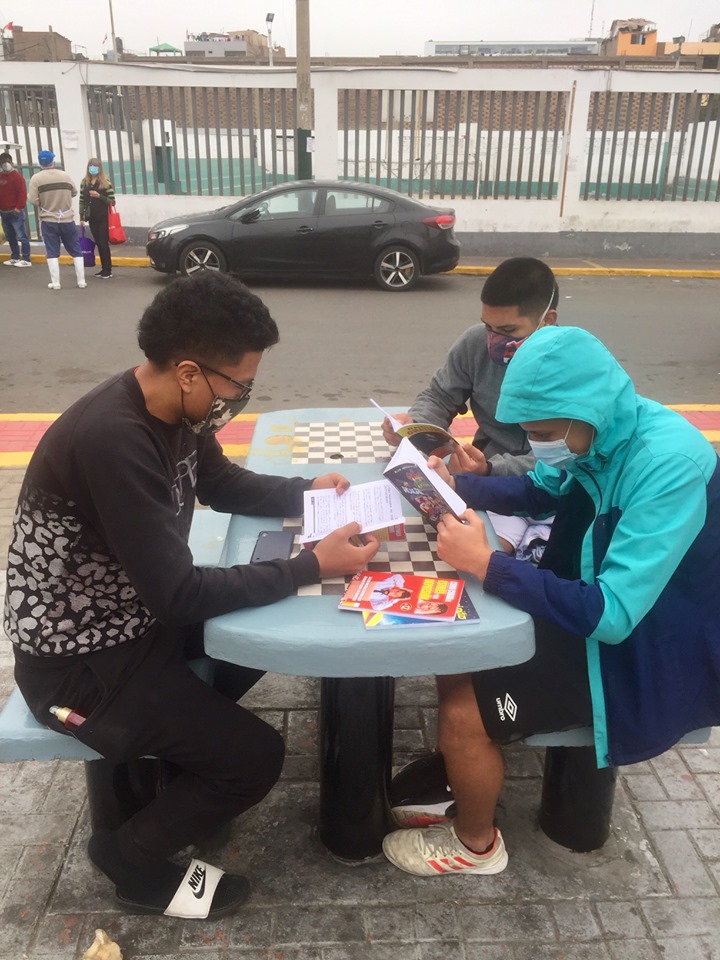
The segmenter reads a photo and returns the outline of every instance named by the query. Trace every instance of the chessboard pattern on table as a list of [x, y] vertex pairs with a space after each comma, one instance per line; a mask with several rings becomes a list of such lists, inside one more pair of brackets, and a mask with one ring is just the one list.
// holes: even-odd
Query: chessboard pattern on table
[[329, 464], [336, 468], [343, 463], [385, 463], [390, 460], [392, 452], [382, 435], [382, 421], [356, 423], [349, 421], [333, 423], [314, 422], [295, 424], [291, 457], [291, 464]]
[[[394, 573], [405, 573], [440, 578], [446, 577], [457, 578], [461, 575], [437, 556], [437, 532], [418, 515], [405, 517], [406, 540], [381, 543], [378, 553], [367, 565], [367, 570]], [[344, 592], [350, 576], [325, 579], [319, 583], [301, 587], [296, 593], [300, 596], [333, 595], [341, 596]], [[285, 519], [283, 527], [294, 531], [295, 537], [293, 556], [303, 549], [297, 539], [302, 531], [302, 518]]]
[[[336, 470], [344, 463], [378, 463], [378, 479], [382, 474], [382, 465], [390, 460], [392, 452], [382, 435], [382, 422], [378, 420], [365, 423], [346, 421], [337, 423], [325, 422], [296, 423], [294, 432], [291, 456], [293, 464], [325, 464]], [[458, 577], [458, 573], [437, 556], [437, 532], [416, 513], [405, 518], [406, 540], [382, 543], [376, 556], [367, 566], [368, 570], [395, 573], [411, 573], [436, 577]], [[351, 577], [328, 578], [317, 584], [301, 587], [297, 592], [299, 596], [326, 595], [342, 595]], [[302, 518], [284, 520], [284, 528], [293, 530], [295, 537], [293, 556], [303, 549], [297, 538], [302, 532]]]

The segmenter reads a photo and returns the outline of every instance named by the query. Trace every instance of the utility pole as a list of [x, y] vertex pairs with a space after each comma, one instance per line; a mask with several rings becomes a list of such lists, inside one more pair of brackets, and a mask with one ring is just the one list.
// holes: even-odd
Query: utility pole
[[113, 61], [117, 59], [117, 47], [113, 11], [112, 0], [108, 0], [110, 17], [111, 29], [112, 51], [112, 59]]
[[266, 22], [268, 34], [269, 67], [273, 67], [273, 54], [272, 31], [272, 25], [275, 14], [269, 11], [266, 16]]
[[312, 179], [312, 155], [308, 149], [308, 141], [311, 135], [312, 126], [311, 93], [310, 32], [309, 0], [296, 0], [296, 28], [297, 48], [296, 52], [297, 124], [295, 140], [296, 156], [296, 175], [298, 179]]

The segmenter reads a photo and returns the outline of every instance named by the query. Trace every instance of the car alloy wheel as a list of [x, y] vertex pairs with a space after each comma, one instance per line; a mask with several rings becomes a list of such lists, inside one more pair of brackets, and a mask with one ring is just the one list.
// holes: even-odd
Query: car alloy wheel
[[184, 247], [180, 259], [180, 268], [182, 273], [187, 276], [192, 276], [201, 271], [225, 272], [227, 268], [225, 259], [219, 248], [209, 242], [196, 242]]
[[393, 291], [400, 291], [409, 289], [415, 285], [420, 273], [418, 260], [415, 254], [407, 248], [401, 247], [395, 247], [383, 251], [376, 260], [375, 271], [375, 280], [382, 289]]

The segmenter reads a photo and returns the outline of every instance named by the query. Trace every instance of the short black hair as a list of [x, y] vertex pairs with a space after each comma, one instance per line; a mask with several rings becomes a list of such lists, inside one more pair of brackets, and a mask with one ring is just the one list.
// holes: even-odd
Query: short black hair
[[549, 266], [539, 259], [527, 257], [518, 257], [505, 260], [488, 276], [481, 293], [481, 301], [488, 306], [517, 306], [521, 316], [540, 316], [547, 307], [557, 308], [559, 292], [555, 277]]
[[238, 362], [246, 352], [261, 352], [279, 341], [278, 328], [264, 302], [237, 279], [215, 272], [203, 271], [199, 276], [174, 279], [157, 295], [146, 309], [138, 325], [138, 343], [148, 359], [161, 367], [183, 359], [203, 360], [209, 363]]
[[1, 153], [0, 154], [0, 162], [7, 161], [5, 160], [13, 162], [12, 161], [12, 157], [10, 153], [8, 152], [3, 152]]

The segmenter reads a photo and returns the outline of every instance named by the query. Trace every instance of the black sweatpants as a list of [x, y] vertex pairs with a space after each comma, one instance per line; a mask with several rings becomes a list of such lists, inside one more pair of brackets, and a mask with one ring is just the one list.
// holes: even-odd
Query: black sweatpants
[[158, 627], [150, 635], [106, 650], [74, 657], [37, 657], [16, 650], [15, 678], [34, 716], [42, 723], [65, 732], [48, 712], [51, 705], [70, 706], [88, 719], [77, 730], [77, 738], [116, 764], [144, 756], [154, 756], [179, 766], [179, 775], [146, 807], [133, 816], [123, 828], [139, 863], [152, 864], [199, 840], [261, 800], [278, 780], [284, 756], [283, 739], [272, 727], [234, 702], [263, 674], [228, 664], [218, 664], [218, 681], [223, 693], [199, 679], [188, 666], [188, 658], [197, 654], [197, 636], [191, 631], [180, 632]]
[[100, 258], [102, 271], [112, 273], [112, 263], [110, 249], [108, 227], [108, 208], [104, 204], [104, 210], [96, 214], [94, 208], [91, 209], [89, 223], [92, 236], [96, 244]]

